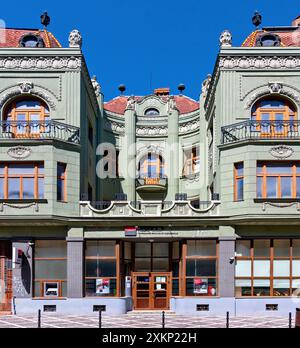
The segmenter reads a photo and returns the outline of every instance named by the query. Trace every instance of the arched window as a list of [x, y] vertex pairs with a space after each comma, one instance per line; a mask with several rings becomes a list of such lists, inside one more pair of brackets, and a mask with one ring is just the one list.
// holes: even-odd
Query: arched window
[[150, 108], [146, 110], [145, 113], [146, 116], [158, 116], [160, 114], [158, 110], [154, 108]]
[[258, 122], [255, 125], [257, 131], [261, 131], [262, 134], [270, 134], [283, 135], [291, 131], [296, 127], [295, 120], [297, 120], [297, 115], [296, 108], [287, 100], [282, 98], [273, 99], [269, 98], [265, 98], [256, 102], [252, 110], [252, 120]]
[[40, 36], [30, 33], [31, 34], [27, 34], [22, 37], [19, 42], [19, 47], [32, 48], [41, 48], [45, 47], [44, 41], [43, 40]]
[[281, 44], [281, 40], [279, 36], [275, 34], [266, 33], [258, 37], [257, 41], [256, 42], [256, 46], [261, 47], [279, 47]]
[[44, 132], [47, 126], [47, 122], [50, 118], [50, 114], [48, 106], [45, 103], [38, 99], [33, 98], [31, 99], [24, 99], [16, 100], [9, 104], [4, 113], [4, 121], [6, 121], [6, 130], [16, 136], [31, 136], [38, 135], [42, 132]]
[[163, 157], [159, 155], [154, 153], [149, 153], [141, 159], [139, 163], [139, 174], [140, 178], [163, 178], [165, 174], [164, 162]]

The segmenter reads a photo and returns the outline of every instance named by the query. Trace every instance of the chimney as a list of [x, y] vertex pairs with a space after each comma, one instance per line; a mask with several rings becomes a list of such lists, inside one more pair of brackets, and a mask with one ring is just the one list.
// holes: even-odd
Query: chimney
[[170, 88], [159, 88], [154, 90], [154, 94], [158, 96], [169, 96], [170, 94]]
[[293, 26], [300, 26], [300, 15], [298, 16], [293, 20], [292, 25]]

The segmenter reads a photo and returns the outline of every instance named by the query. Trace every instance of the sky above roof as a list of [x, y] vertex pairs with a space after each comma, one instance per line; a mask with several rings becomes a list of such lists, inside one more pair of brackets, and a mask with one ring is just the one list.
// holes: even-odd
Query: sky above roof
[[106, 101], [119, 95], [118, 87], [121, 83], [127, 86], [126, 95], [150, 95], [156, 87], [170, 87], [172, 94], [178, 94], [177, 87], [181, 82], [186, 85], [185, 94], [198, 100], [202, 82], [208, 73], [212, 73], [219, 47], [219, 35], [226, 28], [232, 32], [234, 46], [240, 46], [254, 28], [251, 19], [255, 10], [260, 11], [263, 17], [263, 26], [282, 25], [290, 25], [292, 20], [300, 14], [300, 0], [288, 0], [288, 6], [283, 6], [282, 0], [229, 0], [225, 1], [173, 0], [110, 0], [88, 1], [84, 3], [78, 1], [44, 0], [42, 4], [38, 2], [2, 1], [0, 19], [5, 21], [7, 27], [40, 28], [40, 16], [45, 9], [51, 17], [49, 29], [64, 47], [68, 45], [68, 33], [75, 28], [81, 31], [83, 38], [83, 49], [91, 75], [96, 75], [101, 85]]

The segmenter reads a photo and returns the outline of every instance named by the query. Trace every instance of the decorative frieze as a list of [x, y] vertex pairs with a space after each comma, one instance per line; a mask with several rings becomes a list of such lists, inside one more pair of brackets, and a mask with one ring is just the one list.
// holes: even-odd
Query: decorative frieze
[[82, 61], [81, 57], [68, 56], [68, 57], [23, 57], [0, 57], [0, 70], [79, 70], [82, 65]]
[[219, 63], [219, 67], [223, 69], [291, 69], [300, 68], [300, 58], [291, 56], [287, 57], [276, 57], [278, 56], [264, 57], [260, 56], [252, 57], [243, 56], [237, 57], [233, 57], [227, 56], [229, 57], [221, 57]]

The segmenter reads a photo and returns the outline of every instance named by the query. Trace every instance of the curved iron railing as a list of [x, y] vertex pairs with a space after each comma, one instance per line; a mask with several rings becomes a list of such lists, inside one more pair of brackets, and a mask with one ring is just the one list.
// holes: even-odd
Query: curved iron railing
[[76, 144], [80, 144], [80, 129], [77, 127], [69, 125], [56, 121], [52, 120], [46, 121], [40, 121], [0, 121], [0, 139], [55, 139]]
[[300, 121], [261, 121], [250, 120], [238, 123], [227, 126], [221, 127], [222, 135], [222, 144], [232, 143], [243, 140], [258, 139], [300, 139]]

